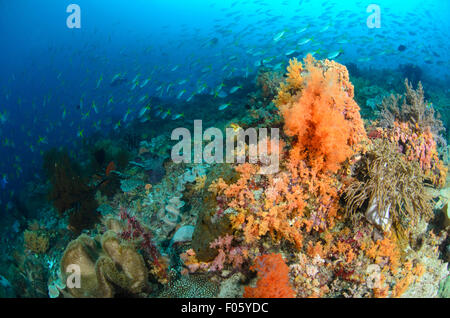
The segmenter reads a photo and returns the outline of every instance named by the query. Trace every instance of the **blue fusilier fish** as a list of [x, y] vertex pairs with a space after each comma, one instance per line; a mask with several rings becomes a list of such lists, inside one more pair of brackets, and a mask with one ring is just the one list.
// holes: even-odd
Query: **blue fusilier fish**
[[124, 75], [125, 74], [119, 73], [112, 78], [112, 79], [110, 83], [110, 86], [113, 87], [117, 86], [123, 83], [127, 82], [127, 80]]
[[3, 177], [0, 181], [0, 187], [3, 189], [5, 189], [7, 184], [8, 184], [7, 176], [5, 175], [3, 175]]

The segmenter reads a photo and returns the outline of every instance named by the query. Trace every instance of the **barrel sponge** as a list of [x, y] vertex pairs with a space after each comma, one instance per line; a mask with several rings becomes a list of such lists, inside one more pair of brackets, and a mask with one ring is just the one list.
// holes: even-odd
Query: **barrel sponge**
[[147, 285], [147, 269], [144, 261], [142, 257], [131, 244], [121, 243], [113, 231], [107, 231], [101, 238], [101, 244], [85, 234], [80, 235], [77, 239], [69, 243], [64, 253], [60, 263], [61, 268], [65, 281], [71, 273], [66, 273], [67, 267], [72, 264], [80, 266], [81, 279], [81, 288], [68, 288], [70, 294], [74, 297], [82, 298], [84, 297], [109, 298], [114, 296], [117, 286], [132, 294], [141, 293]]
[[93, 239], [83, 233], [75, 240], [69, 243], [60, 262], [61, 272], [64, 276], [65, 281], [70, 274], [66, 272], [67, 267], [72, 264], [80, 266], [80, 274], [81, 288], [67, 288], [73, 297], [113, 297], [113, 288], [109, 282], [105, 280], [102, 276], [101, 270], [96, 267], [96, 258], [98, 248], [96, 243]]
[[107, 279], [104, 269], [104, 266], [102, 266], [104, 258], [108, 260], [109, 259], [103, 256], [100, 256], [96, 263], [96, 269], [98, 288], [102, 293], [103, 291], [102, 297], [106, 298], [110, 298], [113, 297], [115, 292], [114, 287], [111, 282]]
[[[130, 243], [121, 243], [114, 232], [108, 230], [102, 237], [101, 244], [104, 252], [110, 257], [111, 261], [104, 261], [104, 270], [107, 278], [116, 284], [132, 293], [138, 293], [143, 291], [147, 284], [148, 272], [143, 258]], [[121, 271], [118, 270], [120, 267]]]
[[102, 223], [106, 226], [107, 229], [112, 231], [118, 234], [119, 233], [121, 233], [124, 229], [124, 227], [120, 220], [112, 216], [107, 216], [102, 219]]

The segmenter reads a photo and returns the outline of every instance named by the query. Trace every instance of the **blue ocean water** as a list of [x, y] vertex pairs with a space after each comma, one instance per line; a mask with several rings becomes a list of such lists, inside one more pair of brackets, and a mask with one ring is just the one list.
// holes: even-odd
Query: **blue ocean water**
[[[366, 12], [371, 1], [188, 1], [77, 1], [81, 11], [81, 28], [68, 28], [66, 21], [69, 15], [65, 10], [70, 3], [49, 1], [5, 1], [0, 2], [1, 75], [0, 111], [2, 118], [0, 126], [1, 152], [0, 175], [5, 176], [9, 184], [1, 189], [2, 207], [8, 200], [8, 195], [22, 185], [24, 181], [37, 176], [42, 152], [52, 147], [66, 146], [75, 152], [82, 138], [98, 130], [105, 131], [112, 129], [128, 110], [131, 115], [120, 124], [126, 125], [140, 110], [139, 99], [145, 95], [153, 96], [164, 90], [160, 95], [164, 98], [173, 98], [185, 90], [180, 99], [187, 99], [205, 84], [208, 92], [230, 76], [246, 76], [255, 72], [260, 61], [265, 60], [265, 64], [285, 66], [288, 59], [286, 55], [302, 57], [309, 52], [316, 52], [318, 59], [339, 53], [336, 60], [344, 64], [352, 62], [362, 67], [378, 69], [393, 69], [402, 64], [411, 63], [420, 67], [426, 77], [435, 79], [446, 86], [449, 80], [449, 2], [445, 0], [425, 1], [377, 1], [380, 8], [380, 28], [369, 28], [366, 23], [372, 11]], [[129, 82], [136, 77], [140, 84], [149, 79], [145, 87], [130, 90], [130, 84], [112, 88], [109, 81], [118, 73], [125, 74]], [[282, 36], [278, 41], [273, 41], [277, 34]]]

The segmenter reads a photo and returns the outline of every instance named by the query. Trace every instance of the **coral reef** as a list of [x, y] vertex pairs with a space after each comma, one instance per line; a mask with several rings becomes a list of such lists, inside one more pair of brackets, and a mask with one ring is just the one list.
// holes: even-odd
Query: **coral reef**
[[131, 192], [135, 190], [139, 187], [140, 187], [144, 186], [144, 182], [142, 180], [128, 179], [123, 179], [125, 180], [121, 180], [121, 187], [120, 187], [123, 192]]
[[[441, 96], [439, 106], [426, 102], [421, 84], [414, 90], [412, 84], [405, 82], [406, 91], [403, 96], [397, 95], [401, 73], [377, 72], [375, 81], [355, 65], [351, 83], [346, 66], [330, 60], [316, 60], [310, 54], [302, 61], [290, 60], [286, 75], [279, 71], [281, 63], [272, 68], [267, 63], [257, 71], [256, 80], [229, 77], [211, 94], [200, 94], [194, 98], [204, 109], [204, 125], [212, 124], [220, 129], [279, 128], [281, 141], [273, 145], [267, 138], [258, 141], [258, 148], [267, 146], [269, 155], [278, 155], [280, 169], [270, 174], [261, 173], [267, 158], [249, 162], [250, 140], [245, 142], [244, 163], [176, 164], [170, 160], [170, 135], [160, 131], [177, 127], [198, 115], [198, 108], [185, 107], [183, 117], [161, 121], [157, 129], [138, 120], [130, 121], [104, 140], [89, 139], [80, 149], [76, 163], [63, 151], [51, 150], [44, 157], [44, 169], [50, 182], [26, 186], [28, 202], [13, 212], [11, 226], [2, 228], [0, 252], [7, 256], [0, 268], [0, 295], [19, 295], [25, 297], [316, 297], [446, 297], [448, 293], [448, 261], [450, 256], [448, 209], [449, 193], [442, 124], [437, 114], [447, 100]], [[231, 104], [218, 121], [213, 110], [230, 99]], [[167, 110], [174, 105], [155, 98], [151, 103]], [[73, 287], [78, 267], [80, 271], [81, 289]], [[49, 185], [51, 202], [41, 203]], [[225, 102], [222, 86], [231, 88]], [[185, 105], [179, 100], [172, 110]], [[434, 103], [438, 93], [432, 93]]]
[[244, 291], [243, 282], [245, 280], [245, 276], [241, 273], [237, 273], [233, 274], [230, 278], [224, 280], [221, 284], [220, 290], [218, 296], [216, 297], [221, 298], [242, 298], [243, 296]]
[[17, 251], [14, 255], [15, 261], [15, 267], [14, 275], [9, 280], [14, 283], [14, 290], [16, 294], [26, 298], [40, 298], [47, 297], [47, 289], [48, 273], [46, 270], [47, 265], [42, 257], [36, 257], [36, 254], [21, 254]]
[[[335, 175], [344, 161], [350, 159], [366, 136], [362, 121], [358, 112], [359, 108], [353, 99], [353, 88], [350, 82], [345, 67], [331, 61], [317, 61], [309, 55], [305, 60], [305, 66], [295, 60], [290, 61], [286, 82], [282, 83], [275, 102], [284, 117], [284, 132], [293, 138], [291, 147], [285, 159], [285, 169], [274, 175], [265, 176], [257, 175], [258, 166], [247, 163], [236, 166], [236, 171], [240, 173], [240, 179], [234, 184], [221, 183], [218, 191], [226, 201], [224, 209], [230, 217], [234, 229], [242, 230], [247, 243], [253, 243], [269, 232], [272, 239], [277, 242], [282, 238], [290, 242], [297, 248], [301, 248], [303, 239], [300, 229], [305, 228], [308, 233], [311, 229], [322, 230], [334, 225], [339, 206], [338, 202], [339, 182]], [[278, 149], [279, 154], [283, 156], [283, 149]]]

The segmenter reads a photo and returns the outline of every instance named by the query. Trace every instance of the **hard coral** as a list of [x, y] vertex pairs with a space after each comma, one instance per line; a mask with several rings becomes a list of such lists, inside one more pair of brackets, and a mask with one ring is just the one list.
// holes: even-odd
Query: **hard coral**
[[161, 298], [208, 298], [217, 297], [219, 290], [219, 286], [215, 283], [209, 280], [207, 275], [201, 274], [203, 275], [188, 275], [190, 276], [183, 275], [178, 279], [174, 279], [169, 282], [159, 296]]

